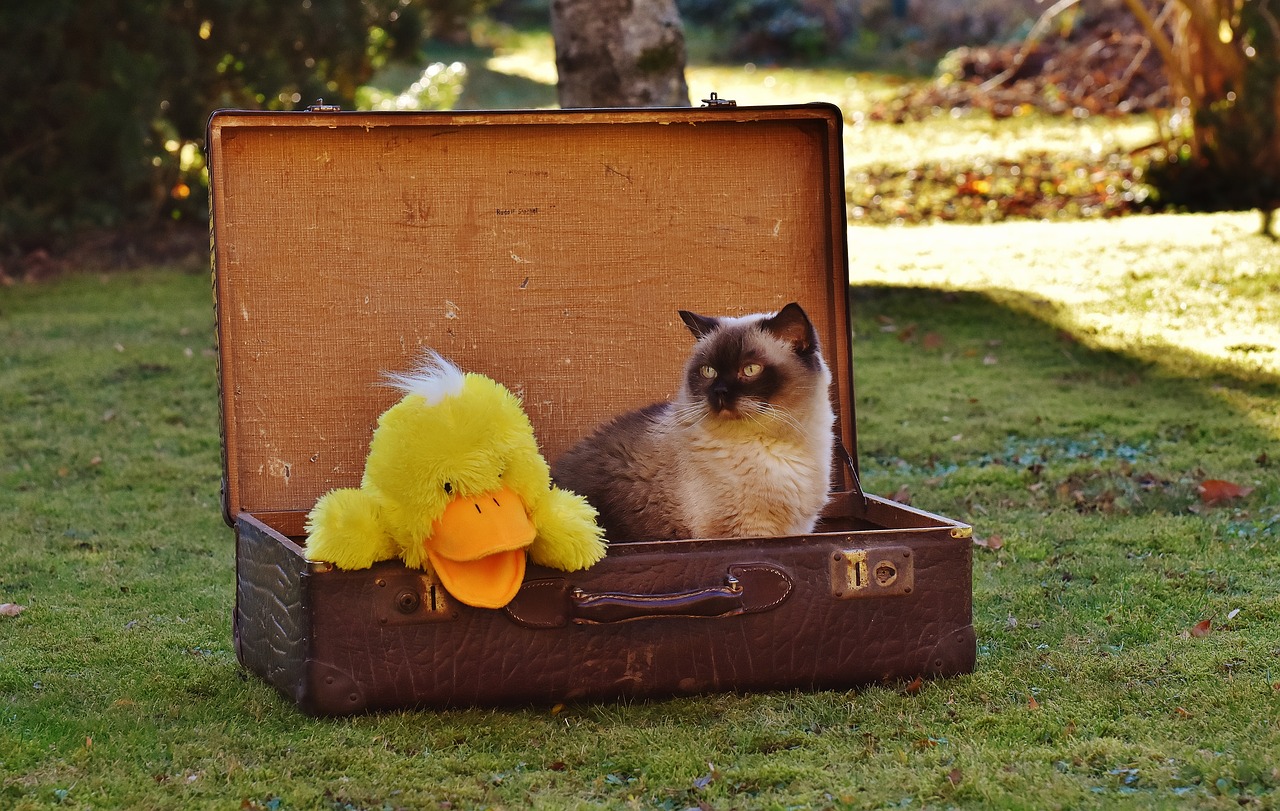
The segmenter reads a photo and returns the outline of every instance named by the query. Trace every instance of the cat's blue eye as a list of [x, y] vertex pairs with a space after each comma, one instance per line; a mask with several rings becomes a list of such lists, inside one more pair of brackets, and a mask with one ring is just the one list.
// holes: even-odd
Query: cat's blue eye
[[709, 365], [704, 365], [700, 367], [700, 373], [704, 378], [711, 379], [715, 378], [717, 375], [715, 368]]
[[742, 377], [753, 378], [759, 375], [763, 370], [762, 365], [757, 363], [748, 363], [743, 366], [741, 370]]

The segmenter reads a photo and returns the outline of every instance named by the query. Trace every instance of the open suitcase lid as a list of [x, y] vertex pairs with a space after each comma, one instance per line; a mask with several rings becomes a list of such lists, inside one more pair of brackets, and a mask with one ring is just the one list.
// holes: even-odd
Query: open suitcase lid
[[521, 397], [548, 462], [598, 424], [624, 411], [673, 396], [692, 341], [676, 310], [718, 315], [767, 311], [798, 300], [814, 321], [834, 376], [840, 437], [856, 459], [850, 331], [846, 301], [848, 276], [841, 115], [836, 106], [427, 113], [215, 112], [207, 136], [227, 514], [307, 510], [329, 489], [359, 485], [376, 418], [400, 396], [384, 384], [384, 372], [411, 369], [425, 348], [499, 381]]

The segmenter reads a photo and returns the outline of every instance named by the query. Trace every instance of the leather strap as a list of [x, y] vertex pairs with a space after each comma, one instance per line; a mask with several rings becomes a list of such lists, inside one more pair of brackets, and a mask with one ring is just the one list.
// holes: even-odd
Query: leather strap
[[588, 592], [573, 586], [565, 577], [526, 582], [517, 595], [504, 609], [512, 620], [525, 627], [542, 629], [563, 627], [568, 624], [591, 625], [677, 617], [716, 619], [771, 610], [785, 601], [793, 589], [792, 579], [781, 569], [768, 563], [730, 565], [722, 584], [675, 593], [643, 594], [616, 592]]

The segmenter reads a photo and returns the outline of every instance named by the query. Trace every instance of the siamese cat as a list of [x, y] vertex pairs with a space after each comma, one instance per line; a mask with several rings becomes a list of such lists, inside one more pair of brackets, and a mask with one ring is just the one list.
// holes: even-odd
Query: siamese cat
[[695, 538], [746, 538], [810, 533], [828, 499], [832, 475], [835, 417], [829, 397], [831, 374], [823, 358], [815, 329], [803, 309], [793, 302], [779, 311], [735, 317], [711, 317], [678, 311], [696, 340], [674, 399], [622, 415], [596, 430], [559, 458], [551, 468], [557, 485], [584, 496], [597, 510], [608, 540], [616, 542]]

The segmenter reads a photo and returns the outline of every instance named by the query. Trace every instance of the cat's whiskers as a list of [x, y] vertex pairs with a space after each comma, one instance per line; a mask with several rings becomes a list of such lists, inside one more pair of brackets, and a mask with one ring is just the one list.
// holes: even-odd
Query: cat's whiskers
[[759, 402], [759, 413], [766, 415], [786, 425], [793, 430], [802, 434], [805, 430], [798, 420], [789, 410], [767, 402]]
[[702, 403], [689, 403], [683, 404], [677, 403], [673, 410], [673, 415], [677, 423], [684, 427], [692, 427], [696, 426], [706, 419], [709, 415], [708, 409]]

